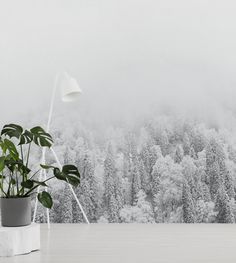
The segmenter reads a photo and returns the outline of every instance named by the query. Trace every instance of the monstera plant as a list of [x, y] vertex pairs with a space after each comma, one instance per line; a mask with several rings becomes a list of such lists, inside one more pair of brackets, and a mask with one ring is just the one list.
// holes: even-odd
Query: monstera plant
[[[31, 170], [29, 163], [31, 154], [32, 144], [36, 145], [38, 147], [51, 147], [53, 143], [52, 136], [39, 126], [28, 129], [23, 129], [20, 125], [14, 124], [7, 124], [2, 129], [0, 137], [0, 182], [1, 204], [1, 208], [2, 226], [18, 226], [30, 224], [31, 220], [31, 196], [37, 194], [38, 201], [46, 208], [52, 208], [53, 202], [51, 195], [45, 190], [48, 186], [48, 181], [55, 179], [64, 181], [76, 187], [80, 184], [80, 175], [77, 167], [71, 164], [64, 165], [61, 170], [57, 167], [44, 164], [38, 164], [38, 169], [35, 171]], [[51, 175], [45, 180], [38, 180], [38, 174], [41, 169], [51, 170]], [[40, 186], [43, 191], [37, 191]]]

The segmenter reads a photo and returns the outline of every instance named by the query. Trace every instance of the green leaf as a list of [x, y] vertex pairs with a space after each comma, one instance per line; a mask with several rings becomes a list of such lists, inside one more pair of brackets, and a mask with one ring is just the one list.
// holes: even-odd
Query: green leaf
[[53, 172], [55, 176], [57, 179], [66, 181], [66, 176], [61, 172], [59, 168], [54, 168]]
[[76, 187], [79, 185], [80, 181], [80, 175], [78, 170], [76, 166], [72, 165], [64, 165], [62, 169], [62, 173], [66, 175], [67, 181], [70, 184]]
[[20, 172], [21, 175], [26, 175], [30, 173], [32, 171], [29, 168], [24, 165], [22, 160], [21, 159], [17, 160], [14, 160], [11, 156], [10, 158], [6, 158], [5, 160], [5, 164], [10, 171], [13, 172], [14, 172], [15, 168], [16, 169]]
[[4, 142], [3, 142], [11, 157], [15, 160], [17, 160], [19, 157], [18, 151], [17, 150], [14, 144], [14, 143], [7, 139], [4, 139]]
[[65, 181], [72, 185], [76, 187], [79, 185], [80, 181], [80, 175], [78, 170], [76, 166], [72, 165], [64, 165], [61, 172], [58, 168], [54, 168], [54, 174], [57, 179]]
[[6, 135], [10, 137], [10, 138], [15, 137], [19, 139], [19, 138], [23, 131], [23, 128], [21, 126], [14, 124], [8, 124], [4, 126], [1, 132], [1, 135]]
[[38, 126], [33, 128], [29, 131], [33, 134], [33, 140], [36, 145], [44, 147], [48, 147], [50, 148], [53, 142], [52, 138], [50, 134], [45, 132], [41, 127]]
[[80, 179], [76, 177], [72, 176], [67, 176], [67, 182], [75, 187], [77, 187], [80, 183]]
[[62, 169], [62, 172], [67, 175], [75, 176], [79, 178], [80, 178], [80, 175], [78, 170], [76, 166], [72, 165], [64, 165]]
[[21, 162], [16, 163], [18, 164], [18, 169], [21, 174], [26, 175], [30, 173], [31, 171], [28, 167], [24, 165], [20, 159]]
[[5, 145], [3, 140], [1, 138], [0, 140], [0, 146], [3, 152], [3, 154], [6, 154], [7, 148], [7, 146]]
[[53, 166], [40, 164], [41, 168], [45, 169], [48, 170], [46, 169], [57, 168]]
[[18, 145], [28, 144], [28, 143], [32, 142], [33, 138], [33, 135], [30, 131], [26, 130], [25, 131], [25, 132], [20, 135], [20, 141]]
[[51, 209], [53, 204], [52, 198], [50, 194], [48, 192], [44, 191], [38, 194], [38, 199], [41, 204], [45, 207]]
[[4, 170], [5, 166], [5, 158], [6, 157], [2, 156], [0, 158], [0, 172], [2, 172]]
[[34, 184], [34, 181], [32, 180], [26, 180], [26, 181], [21, 183], [21, 186], [25, 188], [29, 189], [33, 188]]
[[14, 159], [10, 158], [11, 159], [6, 159], [5, 162], [5, 164], [10, 171], [13, 172], [14, 172], [15, 167], [17, 163]]

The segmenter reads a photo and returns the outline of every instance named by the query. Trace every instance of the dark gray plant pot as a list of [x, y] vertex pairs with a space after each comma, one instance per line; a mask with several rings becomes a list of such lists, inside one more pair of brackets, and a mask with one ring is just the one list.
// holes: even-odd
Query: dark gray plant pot
[[9, 227], [16, 227], [30, 225], [31, 223], [31, 197], [29, 196], [30, 197], [12, 198], [1, 198], [1, 220], [2, 226]]

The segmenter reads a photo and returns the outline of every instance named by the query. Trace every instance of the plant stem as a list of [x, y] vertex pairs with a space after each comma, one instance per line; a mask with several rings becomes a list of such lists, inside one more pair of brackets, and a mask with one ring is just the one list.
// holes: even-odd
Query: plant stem
[[6, 196], [7, 196], [7, 194], [4, 190], [3, 187], [4, 186], [0, 184], [0, 189], [2, 193]]
[[17, 191], [17, 195], [19, 195], [19, 188], [18, 175], [16, 171], [16, 185]]
[[[34, 190], [41, 185], [38, 185], [40, 184], [37, 185], [32, 188], [27, 192], [26, 193], [24, 196], [27, 196], [28, 195]], [[53, 176], [49, 178], [42, 182], [44, 183], [54, 178], [56, 176]]]
[[21, 158], [24, 165], [24, 160], [23, 149], [22, 145], [20, 145], [21, 154]]
[[10, 172], [10, 177], [9, 175], [10, 179], [9, 177], [8, 188], [7, 193], [8, 197], [10, 195], [11, 185], [12, 181], [11, 183], [12, 176], [12, 172]]
[[53, 177], [50, 177], [44, 181], [42, 182], [44, 183], [54, 178], [56, 176], [51, 176]]
[[2, 193], [6, 194], [3, 189], [4, 179], [4, 173], [2, 171], [2, 178], [1, 182], [2, 180], [1, 185], [1, 189]]
[[[24, 166], [24, 160], [23, 149], [22, 145], [20, 145], [21, 154], [21, 158]], [[25, 176], [23, 172], [22, 177], [22, 182], [26, 181], [25, 180]], [[23, 192], [24, 194], [24, 186], [22, 190]]]
[[40, 186], [38, 185], [35, 186], [29, 190], [29, 191], [24, 194], [24, 196], [27, 196], [28, 195], [34, 190], [38, 187]]
[[[40, 169], [34, 173], [28, 180], [31, 180], [40, 170]], [[24, 187], [23, 187], [19, 190], [19, 194], [23, 192], [22, 191], [24, 190]], [[23, 195], [24, 195], [24, 194], [23, 193]]]
[[28, 169], [29, 156], [31, 147], [31, 143], [30, 141], [27, 154], [26, 166]]
[[33, 178], [41, 169], [40, 169], [36, 171], [29, 179], [29, 180]]

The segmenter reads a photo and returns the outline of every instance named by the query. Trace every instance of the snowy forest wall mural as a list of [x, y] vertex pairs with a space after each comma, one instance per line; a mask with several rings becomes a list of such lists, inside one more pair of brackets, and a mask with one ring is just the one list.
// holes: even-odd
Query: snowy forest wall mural
[[[81, 173], [81, 185], [75, 190], [88, 217], [91, 222], [106, 223], [234, 223], [236, 216], [236, 204], [235, 200], [236, 182], [236, 145], [228, 130], [215, 128], [190, 119], [182, 119], [172, 115], [160, 115], [139, 122], [133, 127], [111, 127], [101, 133], [96, 130], [89, 130], [80, 122], [75, 120], [68, 125], [64, 123], [61, 127], [55, 128], [54, 133], [57, 153], [63, 163], [76, 163]], [[65, 184], [58, 184], [57, 188], [52, 193], [56, 201], [50, 214], [51, 221], [57, 223], [75, 223], [84, 222], [82, 215], [71, 193]], [[46, 222], [45, 208], [40, 207], [37, 220], [41, 222]], [[52, 156], [48, 155], [47, 159], [50, 165], [54, 163]]]
[[[37, 1], [23, 0], [14, 2], [14, 9], [10, 1], [5, 1], [1, 8], [0, 22], [2, 26], [0, 46], [0, 89], [1, 93], [0, 112], [0, 124], [15, 123], [27, 128], [40, 125], [46, 130], [51, 96], [57, 74], [66, 71], [77, 81], [83, 93], [76, 102], [69, 104], [61, 102], [59, 89], [55, 95], [50, 130], [55, 142], [55, 150], [61, 163], [76, 164], [81, 174], [81, 184], [75, 191], [91, 223], [236, 223], [236, 215], [236, 36], [236, 10], [234, 2], [226, 4], [222, 1], [156, 0], [104, 0], [50, 1]], [[84, 223], [84, 219], [71, 193], [63, 183], [52, 182], [53, 187], [49, 188], [55, 202], [50, 214], [50, 221], [56, 223]], [[46, 222], [46, 210], [39, 206], [37, 217], [37, 222]], [[32, 165], [40, 161], [41, 153], [35, 148], [35, 154], [31, 161]], [[46, 161], [48, 165], [56, 165], [52, 155], [47, 152]]]

